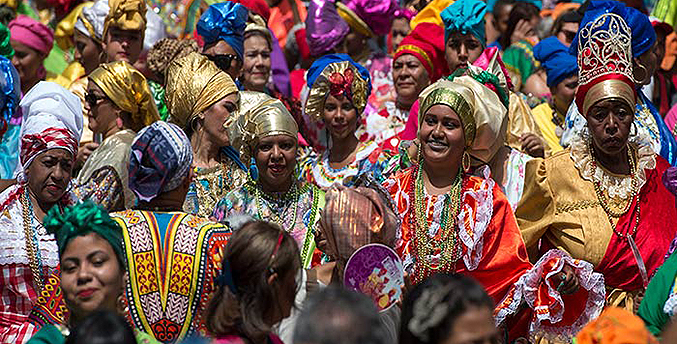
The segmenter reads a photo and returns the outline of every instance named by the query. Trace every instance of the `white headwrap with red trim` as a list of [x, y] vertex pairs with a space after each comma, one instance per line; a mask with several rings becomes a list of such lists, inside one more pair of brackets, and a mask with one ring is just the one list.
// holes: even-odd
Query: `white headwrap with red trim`
[[30, 165], [36, 156], [48, 150], [57, 148], [64, 149], [72, 153], [74, 160], [76, 155], [83, 128], [83, 118], [80, 99], [72, 93], [56, 83], [43, 81], [34, 86], [24, 97], [20, 103], [23, 118], [20, 133], [21, 140], [20, 155], [21, 164], [17, 168], [15, 175], [21, 180], [25, 178], [24, 170]]

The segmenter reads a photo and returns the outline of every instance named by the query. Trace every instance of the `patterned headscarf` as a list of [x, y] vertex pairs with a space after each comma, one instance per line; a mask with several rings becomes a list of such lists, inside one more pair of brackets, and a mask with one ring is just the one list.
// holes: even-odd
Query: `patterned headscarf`
[[187, 177], [193, 161], [193, 154], [190, 142], [182, 129], [173, 124], [162, 121], [157, 121], [139, 132], [132, 143], [129, 167], [129, 185], [132, 192], [142, 201], [150, 201], [161, 193], [176, 189]]
[[482, 46], [486, 46], [485, 22], [484, 18], [486, 14], [486, 3], [478, 0], [458, 0], [445, 9], [440, 15], [444, 23], [445, 29], [445, 43], [453, 32], [460, 32], [463, 34], [470, 34], [479, 40]]
[[248, 10], [241, 4], [225, 1], [227, 2], [218, 3], [211, 5], [201, 17], [197, 24], [197, 32], [204, 40], [207, 46], [222, 40], [232, 47], [240, 58], [243, 58], [244, 46], [244, 33], [248, 16]]
[[168, 120], [184, 129], [188, 127], [193, 119], [201, 112], [228, 95], [238, 91], [237, 87], [229, 75], [220, 69], [206, 57], [198, 53], [192, 53], [182, 58], [173, 61], [167, 71], [166, 98], [167, 106], [170, 114]]
[[103, 33], [105, 20], [110, 10], [108, 3], [108, 0], [97, 0], [92, 6], [83, 8], [81, 14], [79, 15], [74, 27], [82, 33], [97, 42], [103, 42]]
[[[74, 161], [78, 148], [78, 144], [82, 133], [83, 119], [80, 99], [72, 93], [55, 83], [42, 81], [37, 84], [23, 97], [20, 104], [23, 115], [22, 124], [20, 131], [21, 141], [20, 157], [22, 172], [28, 168], [37, 155], [51, 149], [61, 148], [70, 152]], [[24, 179], [26, 174], [20, 173], [20, 179]]]
[[[242, 161], [249, 161], [254, 154], [256, 146], [261, 139], [269, 136], [278, 135], [286, 135], [291, 137], [296, 141], [298, 137], [298, 127], [295, 120], [281, 101], [259, 92], [248, 92], [247, 96], [242, 95], [236, 121], [229, 127], [229, 137], [234, 148], [240, 151]], [[252, 94], [251, 98], [248, 94]]]
[[306, 104], [305, 113], [315, 120], [322, 119], [325, 100], [329, 94], [336, 96], [346, 96], [353, 104], [357, 110], [358, 114], [362, 113], [366, 106], [368, 98], [371, 92], [371, 85], [369, 73], [363, 66], [354, 61], [347, 54], [330, 54], [322, 57], [314, 62], [308, 71], [307, 76], [307, 85], [310, 90]]
[[63, 212], [57, 207], [52, 207], [45, 217], [43, 225], [48, 232], [55, 235], [60, 256], [62, 255], [69, 242], [76, 237], [86, 235], [90, 233], [95, 233], [107, 241], [111, 246], [116, 255], [121, 267], [126, 270], [126, 261], [124, 254], [122, 230], [118, 224], [110, 218], [107, 211], [102, 207], [87, 199], [87, 201], [63, 208]]
[[108, 3], [110, 10], [105, 20], [103, 32], [103, 37], [106, 37], [108, 30], [111, 26], [116, 27], [122, 30], [129, 30], [145, 32], [146, 24], [146, 15], [147, 7], [144, 0], [109, 0]]
[[503, 145], [505, 140], [500, 137], [505, 134], [507, 125], [507, 110], [500, 100], [497, 94], [470, 76], [459, 76], [450, 81], [442, 79], [422, 90], [419, 100], [420, 104], [418, 119], [420, 129], [427, 112], [434, 105], [445, 105], [451, 108], [460, 117], [465, 137], [466, 151], [475, 158], [483, 162], [488, 162]]
[[159, 114], [147, 84], [145, 77], [137, 70], [128, 63], [124, 61], [117, 61], [101, 65], [89, 75], [90, 80], [100, 87], [105, 94], [122, 110], [130, 114], [133, 124], [131, 129], [138, 131], [142, 128], [160, 119]]

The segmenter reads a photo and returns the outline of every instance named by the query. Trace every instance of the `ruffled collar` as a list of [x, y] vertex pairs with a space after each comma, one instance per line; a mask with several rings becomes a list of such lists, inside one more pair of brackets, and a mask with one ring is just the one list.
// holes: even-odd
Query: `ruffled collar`
[[588, 146], [589, 135], [586, 129], [582, 133], [581, 138], [571, 143], [570, 156], [583, 179], [600, 185], [603, 191], [611, 198], [627, 200], [633, 196], [633, 180], [636, 182], [637, 190], [641, 190], [646, 181], [646, 170], [651, 170], [656, 168], [656, 161], [655, 154], [650, 146], [630, 142], [630, 146], [634, 148], [637, 164], [635, 176], [630, 176], [614, 174], [608, 171], [599, 165], [594, 163], [594, 159], [591, 155]]

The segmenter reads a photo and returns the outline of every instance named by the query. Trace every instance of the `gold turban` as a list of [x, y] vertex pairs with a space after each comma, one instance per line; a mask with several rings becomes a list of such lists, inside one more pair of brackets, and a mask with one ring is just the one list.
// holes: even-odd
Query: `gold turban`
[[426, 113], [432, 106], [441, 104], [451, 107], [461, 120], [465, 137], [467, 152], [476, 159], [486, 163], [494, 156], [500, 147], [504, 145], [504, 137], [507, 126], [507, 111], [495, 93], [469, 76], [460, 76], [451, 81], [442, 79], [427, 87], [420, 95], [419, 124], [420, 129]]
[[54, 34], [55, 40], [58, 46], [64, 51], [68, 50], [74, 46], [74, 36], [75, 24], [82, 11], [86, 7], [91, 7], [94, 3], [90, 1], [79, 4], [77, 7], [76, 7], [63, 19], [57, 24]]
[[237, 87], [229, 75], [221, 70], [206, 57], [198, 53], [194, 52], [186, 56], [176, 60], [171, 63], [166, 73], [166, 87], [165, 96], [169, 114], [169, 121], [176, 124], [185, 129], [189, 125], [191, 120], [201, 112], [228, 95], [238, 91]]
[[107, 32], [110, 26], [116, 27], [123, 30], [134, 30], [142, 32], [142, 41], [143, 39], [143, 33], [145, 32], [146, 24], [146, 14], [147, 8], [144, 0], [109, 0], [108, 2], [110, 9], [109, 13], [105, 20], [103, 35], [103, 39], [106, 39]]
[[[365, 109], [370, 92], [370, 80], [363, 78], [360, 70], [351, 63], [351, 61], [341, 61], [328, 63], [321, 72], [315, 79], [310, 88], [306, 102], [305, 113], [311, 118], [315, 120], [319, 120], [323, 119], [325, 100], [332, 90], [332, 81], [338, 75], [340, 80], [345, 80], [345, 82], [338, 85], [344, 88], [349, 87], [352, 95], [352, 103], [357, 110], [358, 115], [361, 115]], [[348, 81], [347, 75], [351, 75], [352, 81], [350, 84], [346, 84]], [[365, 67], [361, 67], [367, 74]]]
[[235, 123], [228, 128], [232, 146], [241, 152], [241, 161], [247, 162], [253, 156], [256, 146], [261, 139], [268, 136], [279, 135], [286, 135], [291, 137], [296, 141], [298, 136], [298, 127], [296, 122], [282, 102], [263, 93], [257, 92], [251, 92], [243, 91], [241, 95], [240, 105]]
[[138, 131], [144, 127], [147, 126], [160, 119], [159, 114], [145, 78], [141, 73], [125, 61], [118, 61], [101, 65], [89, 75], [90, 80], [100, 87], [107, 96], [122, 110], [131, 114], [132, 123], [134, 131]]

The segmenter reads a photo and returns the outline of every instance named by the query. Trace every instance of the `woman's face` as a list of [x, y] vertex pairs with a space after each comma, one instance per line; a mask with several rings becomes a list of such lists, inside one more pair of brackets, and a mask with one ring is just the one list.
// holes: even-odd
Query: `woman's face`
[[393, 50], [397, 49], [403, 39], [408, 35], [411, 30], [409, 22], [406, 18], [395, 18], [393, 22], [391, 29]]
[[124, 286], [124, 272], [110, 243], [94, 232], [74, 238], [68, 243], [60, 258], [61, 270], [61, 285], [66, 303], [69, 309], [79, 320], [96, 310], [107, 310], [115, 312], [117, 308], [117, 299], [122, 294]]
[[271, 50], [267, 39], [262, 36], [257, 34], [249, 37], [244, 41], [244, 61], [242, 71], [242, 76], [245, 86], [249, 89], [263, 91], [269, 78], [271, 69]]
[[143, 47], [143, 38], [144, 32], [136, 30], [123, 30], [117, 27], [111, 27], [108, 31], [105, 40], [104, 49], [106, 52], [107, 58], [107, 62], [121, 61], [125, 61], [133, 65], [139, 57]]
[[556, 102], [563, 105], [567, 107], [571, 104], [575, 96], [575, 93], [578, 87], [578, 76], [579, 75], [575, 74], [563, 80], [553, 88], [550, 89]]
[[79, 31], [80, 30], [75, 30], [75, 60], [79, 62], [84, 67], [86, 76], [88, 75], [98, 67], [100, 63], [100, 57], [102, 50], [101, 46], [93, 40]]
[[357, 129], [358, 118], [357, 117], [357, 110], [350, 100], [346, 97], [341, 95], [337, 98], [329, 94], [325, 101], [323, 117], [325, 123], [333, 141], [336, 142], [339, 140], [345, 139], [354, 134]]
[[56, 203], [65, 193], [70, 182], [73, 165], [73, 156], [68, 150], [57, 148], [59, 149], [51, 149], [38, 155], [29, 166], [26, 171], [28, 183], [30, 189], [40, 202], [51, 204]]
[[645, 68], [638, 67], [634, 67], [635, 77], [636, 80], [641, 80], [640, 85], [648, 85], [651, 81], [651, 77], [655, 74], [658, 64], [662, 61], [658, 61], [659, 49], [657, 42], [655, 42], [653, 46], [648, 50], [637, 58], [638, 62]]
[[579, 28], [579, 23], [575, 22], [563, 22], [561, 29], [557, 32], [556, 36], [561, 43], [568, 47], [570, 46]]
[[109, 132], [117, 126], [117, 120], [120, 110], [95, 82], [90, 79], [88, 83], [85, 107], [88, 118], [88, 128], [93, 131], [91, 132], [104, 134]]
[[454, 110], [445, 105], [434, 105], [425, 113], [418, 137], [421, 144], [423, 157], [427, 163], [439, 165], [443, 164], [446, 165], [461, 161], [465, 146], [465, 139], [461, 120]]
[[12, 58], [11, 62], [16, 69], [20, 78], [23, 91], [27, 92], [26, 86], [30, 87], [39, 81], [39, 75], [38, 73], [42, 66], [45, 56], [42, 55], [37, 51], [15, 40], [10, 40], [10, 43], [16, 54]]
[[257, 145], [255, 157], [257, 168], [259, 172], [259, 181], [270, 190], [279, 191], [287, 191], [291, 185], [296, 165], [296, 157], [297, 145], [296, 138], [286, 135], [273, 135], [262, 138]]
[[430, 78], [427, 71], [419, 60], [414, 56], [410, 54], [404, 54], [397, 58], [393, 63], [393, 67], [392, 71], [398, 100], [407, 104], [413, 104], [422, 90], [430, 84]]
[[229, 123], [232, 119], [232, 113], [237, 110], [237, 93], [232, 93], [218, 101], [203, 111], [204, 117], [202, 123], [202, 128], [212, 142], [221, 147], [230, 145], [230, 142], [225, 124]]
[[493, 310], [486, 307], [471, 307], [456, 318], [452, 325], [449, 337], [442, 341], [442, 344], [496, 344], [500, 342], [500, 333], [496, 327], [492, 316]]
[[471, 34], [463, 34], [459, 32], [455, 32], [450, 35], [445, 47], [445, 54], [447, 63], [449, 68], [452, 73], [459, 68], [464, 68], [473, 63], [477, 60], [483, 51], [483, 48], [481, 42]]
[[610, 155], [621, 153], [626, 146], [634, 116], [634, 112], [629, 105], [622, 101], [614, 99], [609, 99], [600, 101], [592, 106], [588, 111], [586, 118], [588, 127], [590, 131], [595, 148], [605, 154]]
[[206, 46], [202, 53], [209, 58], [222, 70], [228, 74], [234, 81], [240, 75], [243, 64], [242, 60], [238, 56], [236, 52], [227, 42], [221, 40], [210, 46]]

